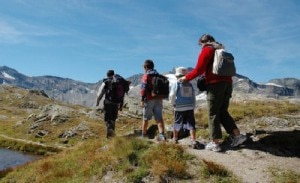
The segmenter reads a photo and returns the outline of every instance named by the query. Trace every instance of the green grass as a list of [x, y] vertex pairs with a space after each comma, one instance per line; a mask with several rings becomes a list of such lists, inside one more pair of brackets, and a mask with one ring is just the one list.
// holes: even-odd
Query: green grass
[[[141, 120], [139, 119], [125, 118], [120, 116], [116, 125], [116, 134], [120, 136], [108, 141], [105, 138], [105, 127], [102, 118], [96, 119], [89, 118], [84, 114], [77, 112], [82, 110], [89, 114], [92, 109], [86, 109], [80, 106], [72, 106], [38, 96], [30, 96], [26, 90], [20, 90], [13, 88], [7, 88], [8, 92], [0, 96], [0, 115], [7, 116], [7, 118], [0, 121], [0, 133], [13, 138], [24, 139], [36, 142], [40, 142], [48, 146], [40, 146], [20, 141], [3, 138], [0, 137], [0, 146], [43, 155], [51, 155], [30, 163], [11, 169], [0, 171], [0, 182], [54, 182], [100, 182], [106, 176], [112, 175], [112, 179], [118, 180], [124, 182], [141, 182], [144, 177], [152, 178], [156, 181], [165, 182], [172, 180], [180, 182], [189, 182], [193, 180], [200, 180], [203, 182], [238, 182], [234, 176], [223, 167], [212, 162], [201, 161], [186, 153], [182, 147], [169, 143], [161, 143], [157, 144], [132, 137], [122, 136], [133, 129], [140, 128]], [[286, 102], [263, 102], [249, 101], [245, 103], [231, 103], [229, 111], [237, 122], [241, 122], [256, 118], [263, 116], [282, 116], [292, 113], [299, 113], [300, 107], [294, 104], [290, 104]], [[34, 107], [29, 109], [21, 107], [28, 103], [32, 103], [40, 105], [42, 107], [50, 104], [65, 105], [75, 110], [70, 119], [64, 123], [54, 125], [49, 122], [40, 128], [47, 129], [49, 134], [42, 138], [36, 138], [34, 133], [28, 133], [29, 127], [32, 122], [27, 118], [31, 113], [40, 114], [40, 109]], [[86, 123], [94, 135], [86, 139], [81, 138], [85, 134], [79, 134], [71, 139], [61, 139], [57, 137], [63, 132], [77, 126], [82, 122]], [[208, 140], [207, 119], [207, 109], [203, 108], [195, 114], [198, 128], [197, 132], [197, 136]], [[166, 124], [173, 124], [173, 114], [171, 113], [164, 113]], [[65, 150], [56, 148], [57, 144], [65, 146]], [[293, 178], [294, 174], [283, 174]], [[17, 93], [23, 99], [17, 98], [15, 93]], [[63, 140], [67, 140], [67, 144], [62, 144]]]
[[[138, 182], [145, 176], [151, 173], [157, 174], [155, 168], [157, 161], [153, 161], [149, 160], [152, 154], [155, 153], [155, 157], [164, 157], [164, 159], [156, 159], [159, 161], [165, 160], [170, 166], [176, 153], [181, 156], [176, 159], [180, 162], [184, 161], [181, 158], [183, 151], [176, 149], [168, 148], [168, 152], [166, 149], [168, 145], [162, 145], [154, 146], [150, 142], [133, 138], [115, 138], [107, 144], [104, 144], [99, 141], [89, 141], [89, 143], [84, 143], [75, 148], [64, 151], [56, 155], [42, 159], [18, 168], [18, 171], [13, 171], [7, 174], [0, 182], [12, 182], [16, 181], [23, 182], [87, 182], [91, 177], [95, 177], [99, 181], [108, 171], [121, 172], [120, 177], [114, 177], [120, 179], [125, 176], [128, 182]], [[173, 172], [174, 165], [171, 167], [165, 167], [167, 172]], [[162, 154], [158, 155], [158, 153], [170, 153], [173, 152], [173, 156], [168, 156], [168, 154]], [[157, 151], [157, 148], [165, 150], [163, 152]], [[143, 161], [144, 157], [147, 161]], [[175, 160], [174, 164], [178, 164]], [[165, 161], [160, 163], [165, 164]]]
[[[151, 177], [155, 181], [162, 182], [170, 180], [175, 180], [179, 182], [189, 182], [189, 180], [216, 180], [220, 178], [234, 180], [230, 173], [218, 173], [209, 171], [209, 176], [197, 173], [190, 173], [197, 167], [202, 167], [206, 170], [208, 166], [195, 159], [194, 156], [187, 154], [181, 146], [176, 145], [169, 143], [162, 143], [156, 144], [149, 141], [130, 137], [117, 137], [106, 142], [104, 139], [93, 140], [89, 140], [74, 147], [60, 152], [60, 153], [50, 156], [41, 159], [13, 169], [9, 169], [4, 171], [0, 171], [0, 182], [43, 182], [47, 183], [66, 182], [88, 182], [92, 180], [96, 182], [100, 182], [104, 176], [112, 175], [111, 179], [126, 182], [141, 182], [144, 177]], [[192, 166], [191, 161], [198, 161]], [[222, 172], [227, 172], [223, 167]]]
[[281, 170], [278, 168], [273, 168], [275, 167], [269, 169], [269, 170], [273, 178], [273, 181], [277, 183], [299, 183], [300, 178], [300, 174], [298, 174], [294, 172], [289, 170], [290, 171], [285, 170]]
[[288, 103], [290, 102], [274, 101], [246, 101], [248, 102], [240, 103], [231, 103], [229, 110], [235, 120], [238, 121], [246, 119], [261, 118], [259, 117], [267, 116], [280, 117], [283, 115], [289, 114], [298, 113], [300, 112], [300, 106], [296, 104]]
[[[300, 112], [300, 105], [298, 104], [293, 104], [288, 102], [282, 101], [245, 101], [247, 102], [242, 102], [238, 103], [234, 102], [230, 103], [229, 109], [229, 112], [232, 116], [236, 122], [244, 121], [246, 120], [258, 118], [265, 116], [282, 117], [287, 114], [291, 114], [298, 113]], [[197, 111], [196, 110], [195, 116], [197, 123], [197, 125], [203, 128], [207, 128], [208, 127], [207, 123], [208, 119], [207, 113], [207, 108], [202, 108]]]
[[25, 142], [21, 141], [18, 141], [10, 139], [4, 138], [0, 136], [0, 147], [7, 147], [11, 149], [19, 151], [28, 152], [33, 154], [42, 155], [46, 155], [60, 152], [62, 149], [52, 146], [43, 146]]

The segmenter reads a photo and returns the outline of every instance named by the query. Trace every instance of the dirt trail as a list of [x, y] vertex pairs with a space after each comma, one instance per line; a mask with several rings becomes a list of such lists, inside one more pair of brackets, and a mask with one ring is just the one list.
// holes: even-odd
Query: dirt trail
[[[223, 146], [224, 152], [214, 152], [202, 149], [203, 150], [196, 150], [189, 148], [186, 149], [187, 152], [196, 156], [200, 159], [202, 159], [222, 165], [236, 176], [240, 178], [243, 183], [267, 183], [274, 182], [271, 172], [271, 169], [277, 169], [281, 171], [291, 171], [300, 175], [300, 148], [299, 144], [300, 136], [299, 113], [298, 115], [293, 115], [288, 124], [291, 126], [285, 126], [281, 124], [277, 125], [275, 124], [286, 122], [282, 119], [276, 118], [266, 118], [265, 120], [269, 123], [264, 130], [255, 130], [256, 136], [252, 133], [247, 134], [248, 139], [241, 147], [234, 149], [229, 148], [229, 144], [224, 144]], [[188, 139], [182, 139], [182, 143], [185, 144], [190, 141]], [[243, 126], [244, 130], [242, 131], [249, 131], [249, 128]]]
[[22, 142], [27, 144], [31, 144], [44, 147], [54, 147], [60, 149], [66, 149], [66, 147], [58, 145], [55, 145], [49, 146], [41, 143], [28, 140], [16, 138], [10, 137], [6, 135], [0, 134], [0, 137], [10, 140]]
[[247, 144], [235, 149], [225, 149], [229, 147], [223, 147], [224, 151], [222, 152], [216, 152], [210, 151], [203, 149], [192, 149], [187, 147], [190, 142], [189, 138], [186, 138], [179, 141], [179, 144], [186, 146], [186, 151], [191, 154], [202, 160], [210, 161], [223, 166], [230, 171], [236, 176], [244, 183], [265, 183], [274, 182], [271, 176], [270, 168], [277, 168], [281, 170], [290, 170], [300, 175], [300, 158], [296, 156], [292, 157], [279, 156], [271, 154], [270, 152], [258, 150], [250, 147], [253, 147], [253, 144]]
[[300, 173], [300, 158], [295, 158], [279, 157], [268, 153], [254, 150], [244, 149], [239, 150], [235, 151], [232, 150], [220, 153], [204, 150], [199, 150], [187, 149], [187, 152], [196, 156], [200, 159], [211, 161], [224, 166], [224, 167], [233, 172], [233, 174], [239, 177], [243, 182], [248, 183], [267, 182], [271, 182], [271, 176], [269, 168], [278, 168], [286, 170], [291, 170]]

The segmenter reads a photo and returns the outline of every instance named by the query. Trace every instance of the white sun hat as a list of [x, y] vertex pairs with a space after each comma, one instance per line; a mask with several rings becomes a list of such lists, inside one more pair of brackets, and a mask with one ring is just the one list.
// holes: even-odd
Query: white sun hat
[[188, 69], [185, 67], [180, 67], [176, 68], [175, 76], [178, 77], [184, 76], [188, 73]]

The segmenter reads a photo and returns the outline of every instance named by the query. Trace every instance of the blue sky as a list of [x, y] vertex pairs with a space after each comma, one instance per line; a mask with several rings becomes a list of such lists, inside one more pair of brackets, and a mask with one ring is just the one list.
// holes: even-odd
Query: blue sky
[[198, 44], [199, 37], [204, 33], [208, 33], [214, 36], [216, 40], [224, 44], [228, 50], [234, 54], [238, 73], [248, 77], [257, 83], [263, 83], [275, 78], [294, 77], [300, 79], [300, 0], [216, 0], [212, 1], [204, 0], [68, 0], [0, 0], [0, 66], [7, 65], [28, 76], [36, 76], [49, 75], [72, 79], [85, 82], [94, 83], [106, 76], [107, 69], [113, 69], [118, 73], [126, 77], [143, 72], [142, 65], [145, 59], [153, 59], [157, 70], [161, 72], [167, 72], [178, 66], [194, 67], [196, 63], [201, 48]]

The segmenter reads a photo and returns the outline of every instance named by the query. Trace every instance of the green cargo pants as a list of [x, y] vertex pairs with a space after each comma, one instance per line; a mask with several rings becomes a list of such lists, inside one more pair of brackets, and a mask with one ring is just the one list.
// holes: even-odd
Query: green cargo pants
[[221, 124], [229, 135], [230, 134], [231, 134], [233, 130], [237, 128], [235, 122], [231, 116], [228, 111], [229, 103], [232, 93], [232, 84], [224, 82], [220, 82], [220, 83], [211, 84], [207, 86], [207, 93], [208, 115], [208, 122], [211, 140], [216, 139], [221, 139], [222, 137]]

